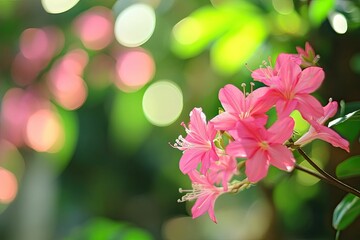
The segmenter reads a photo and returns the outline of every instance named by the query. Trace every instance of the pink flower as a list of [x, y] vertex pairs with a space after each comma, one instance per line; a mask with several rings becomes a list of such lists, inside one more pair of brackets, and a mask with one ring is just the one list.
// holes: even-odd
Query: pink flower
[[221, 183], [225, 191], [229, 190], [228, 189], [228, 183], [232, 178], [234, 174], [237, 174], [237, 162], [235, 158], [235, 157], [227, 155], [218, 155], [220, 156], [218, 161], [216, 161], [212, 162], [209, 168], [209, 172], [208, 173], [215, 183], [219, 184]]
[[186, 131], [187, 135], [184, 139], [181, 135], [180, 135], [173, 147], [177, 148], [183, 152], [179, 165], [180, 169], [183, 173], [188, 173], [192, 170], [196, 169], [199, 163], [202, 163], [201, 169], [201, 173], [204, 174], [209, 167], [211, 162], [219, 159], [219, 158], [216, 152], [216, 148], [213, 141], [215, 137], [217, 132], [214, 128], [212, 123], [206, 124], [206, 117], [201, 108], [194, 108], [190, 114], [190, 121], [188, 129], [184, 123], [182, 123]]
[[216, 223], [216, 220], [214, 211], [214, 207], [216, 199], [223, 193], [228, 192], [221, 187], [216, 187], [212, 178], [207, 175], [202, 175], [196, 170], [192, 170], [188, 174], [192, 182], [192, 190], [187, 190], [179, 189], [180, 192], [187, 192], [182, 198], [177, 201], [180, 202], [189, 201], [197, 199], [195, 203], [191, 210], [192, 212], [192, 218], [196, 218], [202, 215], [206, 212], [208, 212], [210, 219]]
[[227, 154], [238, 157], [247, 158], [245, 164], [246, 168], [245, 171], [249, 181], [252, 182], [257, 182], [266, 176], [270, 164], [284, 171], [292, 171], [295, 163], [295, 160], [291, 152], [287, 147], [282, 144], [291, 137], [294, 126], [293, 118], [287, 117], [275, 122], [267, 131], [264, 126], [257, 125], [253, 123], [248, 123], [238, 122], [238, 133], [241, 138], [231, 143], [230, 143], [226, 149]]
[[304, 68], [312, 66], [316, 66], [317, 63], [320, 57], [319, 56], [315, 54], [315, 52], [311, 46], [308, 42], [306, 42], [305, 46], [305, 50], [300, 47], [296, 47], [298, 53], [302, 61], [301, 66]]
[[276, 107], [279, 119], [289, 115], [293, 110], [297, 109], [305, 119], [310, 119], [311, 117], [320, 118], [323, 114], [322, 107], [318, 100], [309, 94], [319, 88], [324, 78], [324, 73], [321, 67], [309, 67], [303, 70], [301, 68], [299, 58], [289, 54], [280, 54], [278, 58], [274, 69], [268, 66], [265, 69], [261, 68], [253, 71], [252, 76], [255, 80], [262, 82], [270, 87], [270, 89], [265, 96], [258, 101], [259, 103], [264, 102], [270, 102], [276, 105]]
[[328, 119], [332, 117], [336, 114], [338, 105], [336, 101], [332, 101], [330, 100], [328, 104], [323, 108], [324, 114], [320, 118], [308, 120], [311, 125], [307, 133], [306, 133], [295, 142], [295, 146], [296, 145], [302, 146], [316, 139], [320, 139], [328, 142], [335, 147], [339, 147], [349, 152], [349, 142], [341, 137], [340, 135], [333, 130], [323, 125]]
[[219, 92], [219, 99], [225, 111], [214, 118], [210, 121], [214, 124], [215, 129], [229, 131], [231, 135], [234, 135], [236, 131], [233, 131], [236, 127], [237, 122], [243, 120], [247, 119], [250, 121], [256, 121], [260, 124], [265, 124], [267, 120], [267, 116], [265, 113], [272, 105], [265, 101], [259, 102], [260, 97], [264, 96], [268, 89], [265, 87], [257, 89], [253, 91], [247, 96], [236, 87], [233, 85], [229, 84], [222, 88]]

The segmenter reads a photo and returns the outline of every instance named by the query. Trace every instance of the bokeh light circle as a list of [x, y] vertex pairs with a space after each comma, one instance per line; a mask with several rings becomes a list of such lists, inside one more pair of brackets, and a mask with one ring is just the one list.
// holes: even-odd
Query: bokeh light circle
[[63, 130], [59, 118], [55, 113], [48, 109], [41, 109], [31, 115], [28, 121], [26, 129], [26, 137], [28, 146], [39, 152], [51, 152], [56, 145], [56, 150], [59, 150], [62, 146], [58, 143], [63, 141]]
[[148, 87], [144, 94], [142, 104], [144, 113], [146, 117], [153, 125], [160, 126], [167, 126], [174, 122], [179, 116], [182, 110], [183, 106], [183, 96], [181, 90], [175, 83], [168, 81], [160, 81], [155, 83]]
[[118, 42], [123, 45], [129, 47], [135, 47], [139, 46], [147, 41], [152, 35], [154, 31], [156, 23], [156, 18], [155, 14], [154, 9], [145, 4], [139, 3], [130, 6], [125, 9], [117, 16], [115, 24], [114, 29], [115, 36]]
[[42, 5], [46, 12], [50, 13], [51, 14], [57, 14], [65, 12], [69, 10], [77, 4], [80, 0], [41, 0]]
[[14, 174], [9, 171], [5, 169], [0, 167], [0, 203], [4, 203], [6, 204], [12, 202], [16, 196], [18, 189], [18, 185], [17, 180]]
[[41, 29], [33, 28], [29, 28], [24, 31], [21, 35], [20, 42], [20, 50], [24, 57], [28, 59], [40, 59], [47, 55], [47, 50], [49, 47], [49, 40], [45, 31]]
[[337, 12], [330, 14], [329, 18], [330, 22], [330, 23], [334, 31], [339, 34], [343, 34], [347, 32], [348, 28], [347, 20], [345, 16], [342, 14], [338, 12]]
[[139, 50], [124, 52], [126, 53], [121, 54], [117, 60], [116, 67], [117, 77], [118, 77], [116, 85], [121, 89], [136, 90], [143, 86], [153, 78], [155, 71], [155, 63], [151, 55], [147, 52], [143, 50], [137, 49]]
[[100, 50], [104, 48], [110, 44], [113, 38], [113, 18], [112, 14], [110, 10], [104, 7], [94, 7], [81, 15], [77, 18], [74, 25], [75, 33], [79, 36], [85, 47], [89, 49], [96, 50]]

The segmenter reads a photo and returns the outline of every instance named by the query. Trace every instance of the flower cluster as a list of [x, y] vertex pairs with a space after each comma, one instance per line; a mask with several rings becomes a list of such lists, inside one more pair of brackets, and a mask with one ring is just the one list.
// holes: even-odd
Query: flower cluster
[[[321, 139], [328, 142], [334, 146], [349, 151], [349, 143], [334, 131], [323, 125], [329, 118], [335, 115], [338, 106], [336, 102], [331, 100], [324, 108], [315, 97], [309, 95], [319, 88], [325, 77], [323, 69], [317, 65], [318, 57], [308, 42], [304, 49], [297, 47], [298, 54], [290, 54], [282, 53], [278, 57], [274, 68], [270, 63], [264, 62], [260, 68], [253, 71], [251, 75], [254, 80], [263, 83], [264, 87], [253, 90], [254, 83], [251, 83], [251, 93], [246, 93], [246, 84], [242, 84], [242, 90], [231, 84], [224, 86], [219, 92], [219, 99], [224, 109], [207, 123], [206, 117], [201, 108], [195, 108], [191, 111], [189, 125], [182, 124], [185, 128], [187, 136], [185, 138], [180, 135], [173, 146], [183, 152], [179, 165], [182, 173], [187, 174], [192, 182], [192, 190], [179, 190], [186, 193], [179, 201], [197, 200], [192, 209], [193, 219], [207, 212], [215, 223], [214, 205], [217, 198], [223, 193], [240, 191], [263, 179], [267, 174], [270, 165], [288, 172], [294, 169], [296, 161], [291, 151], [316, 139]], [[295, 110], [299, 111], [302, 116], [310, 125], [309, 131], [302, 136], [294, 136], [294, 119], [289, 115]], [[267, 112], [275, 106], [277, 119], [270, 127], [266, 128], [268, 120]], [[246, 177], [239, 176], [239, 169], [244, 165]], [[234, 180], [235, 175], [240, 179]]]

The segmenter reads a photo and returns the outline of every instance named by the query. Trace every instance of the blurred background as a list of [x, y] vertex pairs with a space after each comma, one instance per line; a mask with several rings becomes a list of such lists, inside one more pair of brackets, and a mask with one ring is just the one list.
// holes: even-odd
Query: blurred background
[[[216, 203], [215, 212], [219, 224], [214, 224], [206, 215], [194, 220], [188, 215], [193, 203], [177, 203], [179, 187], [190, 188], [190, 181], [177, 169], [181, 152], [168, 146], [181, 134], [186, 135], [180, 123], [189, 121], [188, 113], [195, 107], [202, 107], [209, 120], [215, 116], [220, 106], [217, 95], [220, 88], [229, 83], [240, 85], [251, 81], [249, 69], [255, 69], [271, 56], [273, 65], [279, 52], [296, 53], [295, 46], [304, 46], [308, 40], [321, 57], [319, 64], [325, 69], [326, 79], [315, 95], [325, 105], [330, 97], [337, 101], [344, 100], [343, 112], [351, 112], [356, 101], [360, 101], [360, 1], [336, 0], [151, 0], [0, 0], [0, 239], [28, 240], [63, 239], [116, 239], [137, 240], [166, 239], [172, 240], [293, 239], [333, 239], [336, 231], [332, 229], [332, 212], [345, 193], [301, 173], [282, 173], [272, 169], [267, 178], [255, 187], [235, 195], [221, 196]], [[342, 133], [351, 143], [350, 155], [323, 142], [316, 141], [305, 149], [319, 164], [332, 173], [338, 163], [352, 155], [360, 154], [358, 126]], [[358, 219], [340, 235], [345, 239], [360, 239]], [[359, 179], [345, 179], [348, 184], [359, 187]], [[296, 131], [304, 132], [307, 128], [298, 123]]]

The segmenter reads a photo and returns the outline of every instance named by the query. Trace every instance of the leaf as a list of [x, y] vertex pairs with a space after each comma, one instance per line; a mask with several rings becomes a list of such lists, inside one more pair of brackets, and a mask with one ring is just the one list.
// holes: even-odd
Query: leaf
[[333, 226], [337, 231], [345, 229], [348, 225], [349, 225], [357, 218], [360, 213], [360, 198], [352, 194], [347, 194], [343, 199], [337, 206], [334, 211], [333, 216]]
[[356, 110], [356, 111], [349, 113], [342, 117], [336, 119], [332, 121], [328, 124], [328, 127], [334, 127], [335, 130], [341, 135], [347, 139], [350, 143], [354, 141], [359, 136], [360, 130], [360, 109]]
[[309, 8], [309, 18], [311, 23], [315, 26], [320, 26], [320, 25], [327, 17], [329, 12], [334, 8], [335, 4], [335, 0], [313, 0], [310, 5]]
[[330, 122], [329, 121], [328, 127], [332, 127], [333, 126], [338, 125], [346, 121], [352, 120], [350, 121], [360, 121], [360, 109], [359, 109], [346, 115], [342, 117], [335, 119]]
[[353, 156], [344, 161], [337, 166], [336, 170], [336, 174], [339, 178], [343, 178], [356, 176], [360, 176], [360, 155], [356, 155], [358, 156]]

